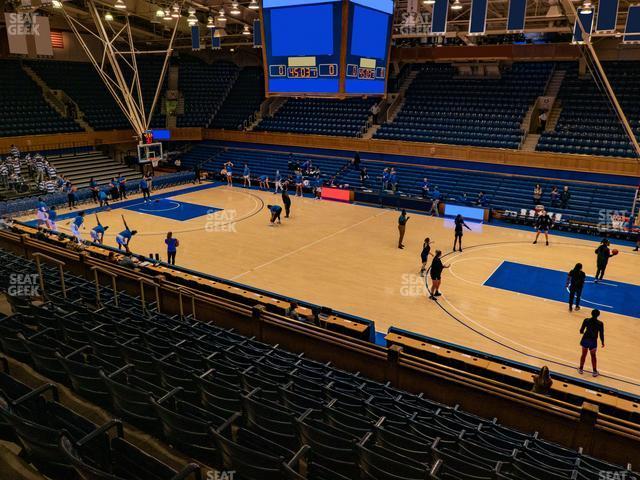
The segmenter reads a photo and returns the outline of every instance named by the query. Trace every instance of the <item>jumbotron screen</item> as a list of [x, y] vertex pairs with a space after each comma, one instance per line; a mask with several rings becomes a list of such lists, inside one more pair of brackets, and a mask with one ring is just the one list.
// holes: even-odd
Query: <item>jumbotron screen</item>
[[267, 95], [305, 96], [383, 95], [385, 91], [393, 6], [393, 0], [262, 0], [262, 26], [263, 30], [265, 74]]

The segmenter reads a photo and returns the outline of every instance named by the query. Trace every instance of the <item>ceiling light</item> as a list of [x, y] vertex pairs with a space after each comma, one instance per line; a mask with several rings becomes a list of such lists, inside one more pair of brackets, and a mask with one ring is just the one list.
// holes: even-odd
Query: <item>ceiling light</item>
[[191, 7], [188, 10], [188, 15], [187, 22], [189, 26], [194, 26], [198, 23], [198, 19], [195, 14], [196, 12], [195, 8]]
[[454, 2], [451, 6], [451, 9], [454, 10], [461, 10], [463, 7], [459, 0], [454, 0]]
[[251, 33], [248, 25], [244, 25], [242, 34], [245, 35], [250, 35]]
[[61, 0], [53, 0], [52, 3], [53, 8], [58, 9], [62, 8], [63, 7], [62, 2]]
[[106, 12], [104, 16], [104, 19], [107, 21], [111, 21], [115, 18], [113, 16], [110, 12]]
[[210, 15], [209, 14], [207, 21], [207, 28], [211, 28], [209, 29], [215, 28], [214, 20], [212, 16]]
[[232, 6], [230, 12], [233, 15], [239, 15], [241, 12], [237, 1], [233, 1], [232, 4]]
[[164, 10], [164, 13], [163, 20], [168, 21], [172, 19], [170, 8], [169, 10], [168, 8]]
[[220, 22], [226, 22], [227, 20], [226, 16], [225, 18], [225, 13], [224, 8], [220, 8], [222, 9], [219, 12], [218, 19], [216, 19]]
[[593, 12], [592, 3], [590, 0], [584, 0], [582, 7], [580, 10], [580, 14], [587, 15], [591, 14]]
[[255, 10], [259, 9], [259, 4], [258, 6], [257, 0], [251, 0], [251, 2], [248, 7], [250, 9]]
[[156, 17], [160, 18], [164, 17], [164, 10], [162, 8], [158, 8], [158, 10], [156, 12]]
[[122, 10], [126, 9], [126, 5], [124, 1], [125, 0], [116, 0], [114, 7], [115, 8], [121, 10]]
[[214, 32], [214, 38], [218, 38], [226, 36], [226, 32], [224, 28], [216, 28]]
[[435, 0], [423, 0], [423, 4], [427, 5], [431, 5], [435, 4]]
[[171, 16], [173, 18], [179, 18], [180, 16], [180, 6], [176, 3], [174, 3], [172, 7], [172, 11]]

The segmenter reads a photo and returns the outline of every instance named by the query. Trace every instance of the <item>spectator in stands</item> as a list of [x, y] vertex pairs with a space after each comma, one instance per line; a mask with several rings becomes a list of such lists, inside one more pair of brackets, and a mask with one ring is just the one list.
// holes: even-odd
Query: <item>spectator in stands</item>
[[196, 181], [199, 185], [201, 182], [201, 173], [202, 175], [201, 163], [196, 163], [196, 165], [194, 167], [194, 182], [192, 183], [196, 183]]
[[288, 166], [289, 171], [293, 171], [294, 172], [298, 170], [299, 166], [298, 162], [294, 159], [293, 153], [289, 153]]
[[391, 170], [389, 174], [389, 183], [391, 187], [391, 189], [394, 193], [397, 192], [398, 184], [397, 174], [394, 168], [391, 168]]
[[44, 182], [44, 184], [45, 190], [47, 194], [51, 194], [55, 193], [55, 183], [53, 182], [54, 181], [50, 179]]
[[68, 203], [68, 207], [71, 209], [75, 208], [75, 207], [77, 203], [76, 192], [77, 188], [73, 185], [71, 181], [67, 181], [65, 184], [64, 190], [67, 195]]
[[9, 230], [13, 227], [13, 222], [9, 216], [5, 215], [0, 218], [0, 230]]
[[50, 164], [47, 164], [46, 169], [47, 167], [47, 174], [50, 179], [55, 179], [57, 176], [57, 172], [54, 166]]
[[361, 161], [360, 156], [358, 152], [355, 152], [353, 160], [353, 167], [355, 171], [360, 170], [360, 165]]
[[565, 185], [560, 195], [560, 199], [561, 207], [565, 210], [568, 206], [569, 202], [571, 198], [571, 194], [569, 190], [569, 187]]
[[127, 198], [126, 193], [126, 176], [123, 175], [119, 173], [117, 181], [118, 181], [118, 188], [119, 196], [124, 199], [126, 199]]
[[9, 170], [7, 163], [3, 160], [0, 164], [0, 181], [2, 185], [3, 188], [8, 188]]
[[174, 161], [174, 165], [177, 170], [177, 171], [181, 171], [182, 167], [182, 163], [180, 158], [176, 158]]
[[427, 177], [424, 177], [421, 186], [422, 197], [426, 199], [429, 195], [430, 187], [429, 182]]
[[557, 207], [559, 203], [560, 195], [560, 193], [557, 186], [553, 186], [550, 195], [551, 204], [553, 207]]
[[41, 156], [37, 155], [35, 159], [35, 181], [39, 183], [43, 181], [44, 180], [45, 172], [45, 165], [43, 160]]
[[371, 108], [370, 111], [372, 115], [372, 123], [377, 125], [378, 121], [378, 116], [380, 111], [380, 107], [378, 103], [374, 103]]
[[66, 181], [63, 174], [62, 176], [62, 174], [58, 176], [56, 182], [56, 188], [60, 191], [62, 192], [66, 183]]
[[360, 179], [362, 187], [367, 187], [368, 185], [368, 181], [369, 177], [366, 166], [365, 168], [364, 166], [360, 171]]
[[179, 240], [173, 237], [172, 232], [168, 232], [165, 241], [166, 246], [167, 244], [167, 253], [168, 263], [175, 266], [175, 259], [177, 251], [177, 247], [179, 246]]
[[487, 205], [487, 201], [485, 193], [486, 192], [480, 191], [476, 199], [475, 203], [477, 206], [484, 207]]
[[309, 159], [307, 159], [303, 162], [302, 167], [302, 171], [307, 175], [311, 173], [312, 165], [312, 161]]
[[546, 110], [543, 110], [539, 116], [538, 118], [539, 120], [539, 131], [540, 133], [545, 131], [547, 122], [548, 114]]
[[383, 170], [382, 175], [382, 186], [383, 190], [388, 190], [389, 180], [390, 172], [389, 174], [390, 169], [388, 167]]
[[553, 382], [550, 376], [550, 372], [548, 366], [543, 366], [538, 374], [532, 375], [533, 383], [532, 392], [543, 395], [549, 395]]
[[111, 195], [111, 199], [114, 200], [118, 200], [119, 198], [119, 194], [118, 183], [117, 178], [113, 177], [110, 182], [109, 185], [109, 190]]
[[10, 152], [13, 157], [19, 157], [20, 153], [19, 149], [14, 145], [16, 144], [11, 144], [10, 148]]
[[250, 188], [251, 186], [250, 169], [247, 163], [244, 164], [243, 173], [243, 185], [245, 188], [248, 187]]
[[533, 191], [533, 205], [535, 206], [540, 205], [543, 192], [542, 188], [540, 184], [536, 184]]
[[91, 177], [89, 183], [89, 189], [91, 190], [92, 198], [94, 202], [95, 203], [99, 203], [98, 196], [98, 185], [94, 177]]

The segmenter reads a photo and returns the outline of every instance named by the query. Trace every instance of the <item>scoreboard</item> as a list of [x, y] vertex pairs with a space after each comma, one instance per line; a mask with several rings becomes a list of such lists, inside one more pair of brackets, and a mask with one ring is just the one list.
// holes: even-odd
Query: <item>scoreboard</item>
[[262, 28], [266, 91], [268, 96], [319, 96], [342, 97], [348, 95], [381, 95], [385, 94], [391, 29], [393, 14], [393, 0], [262, 0]]
[[385, 93], [390, 42], [390, 35], [393, 17], [393, 0], [349, 0], [349, 31], [347, 45], [345, 94], [357, 94], [380, 95]]

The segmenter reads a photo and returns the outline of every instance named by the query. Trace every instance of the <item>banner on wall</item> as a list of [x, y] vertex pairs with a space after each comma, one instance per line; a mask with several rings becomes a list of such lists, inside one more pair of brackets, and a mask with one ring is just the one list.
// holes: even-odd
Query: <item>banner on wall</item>
[[36, 54], [42, 56], [53, 56], [53, 49], [51, 37], [50, 25], [49, 18], [39, 15], [35, 16], [35, 23], [37, 34], [34, 35], [35, 42]]

